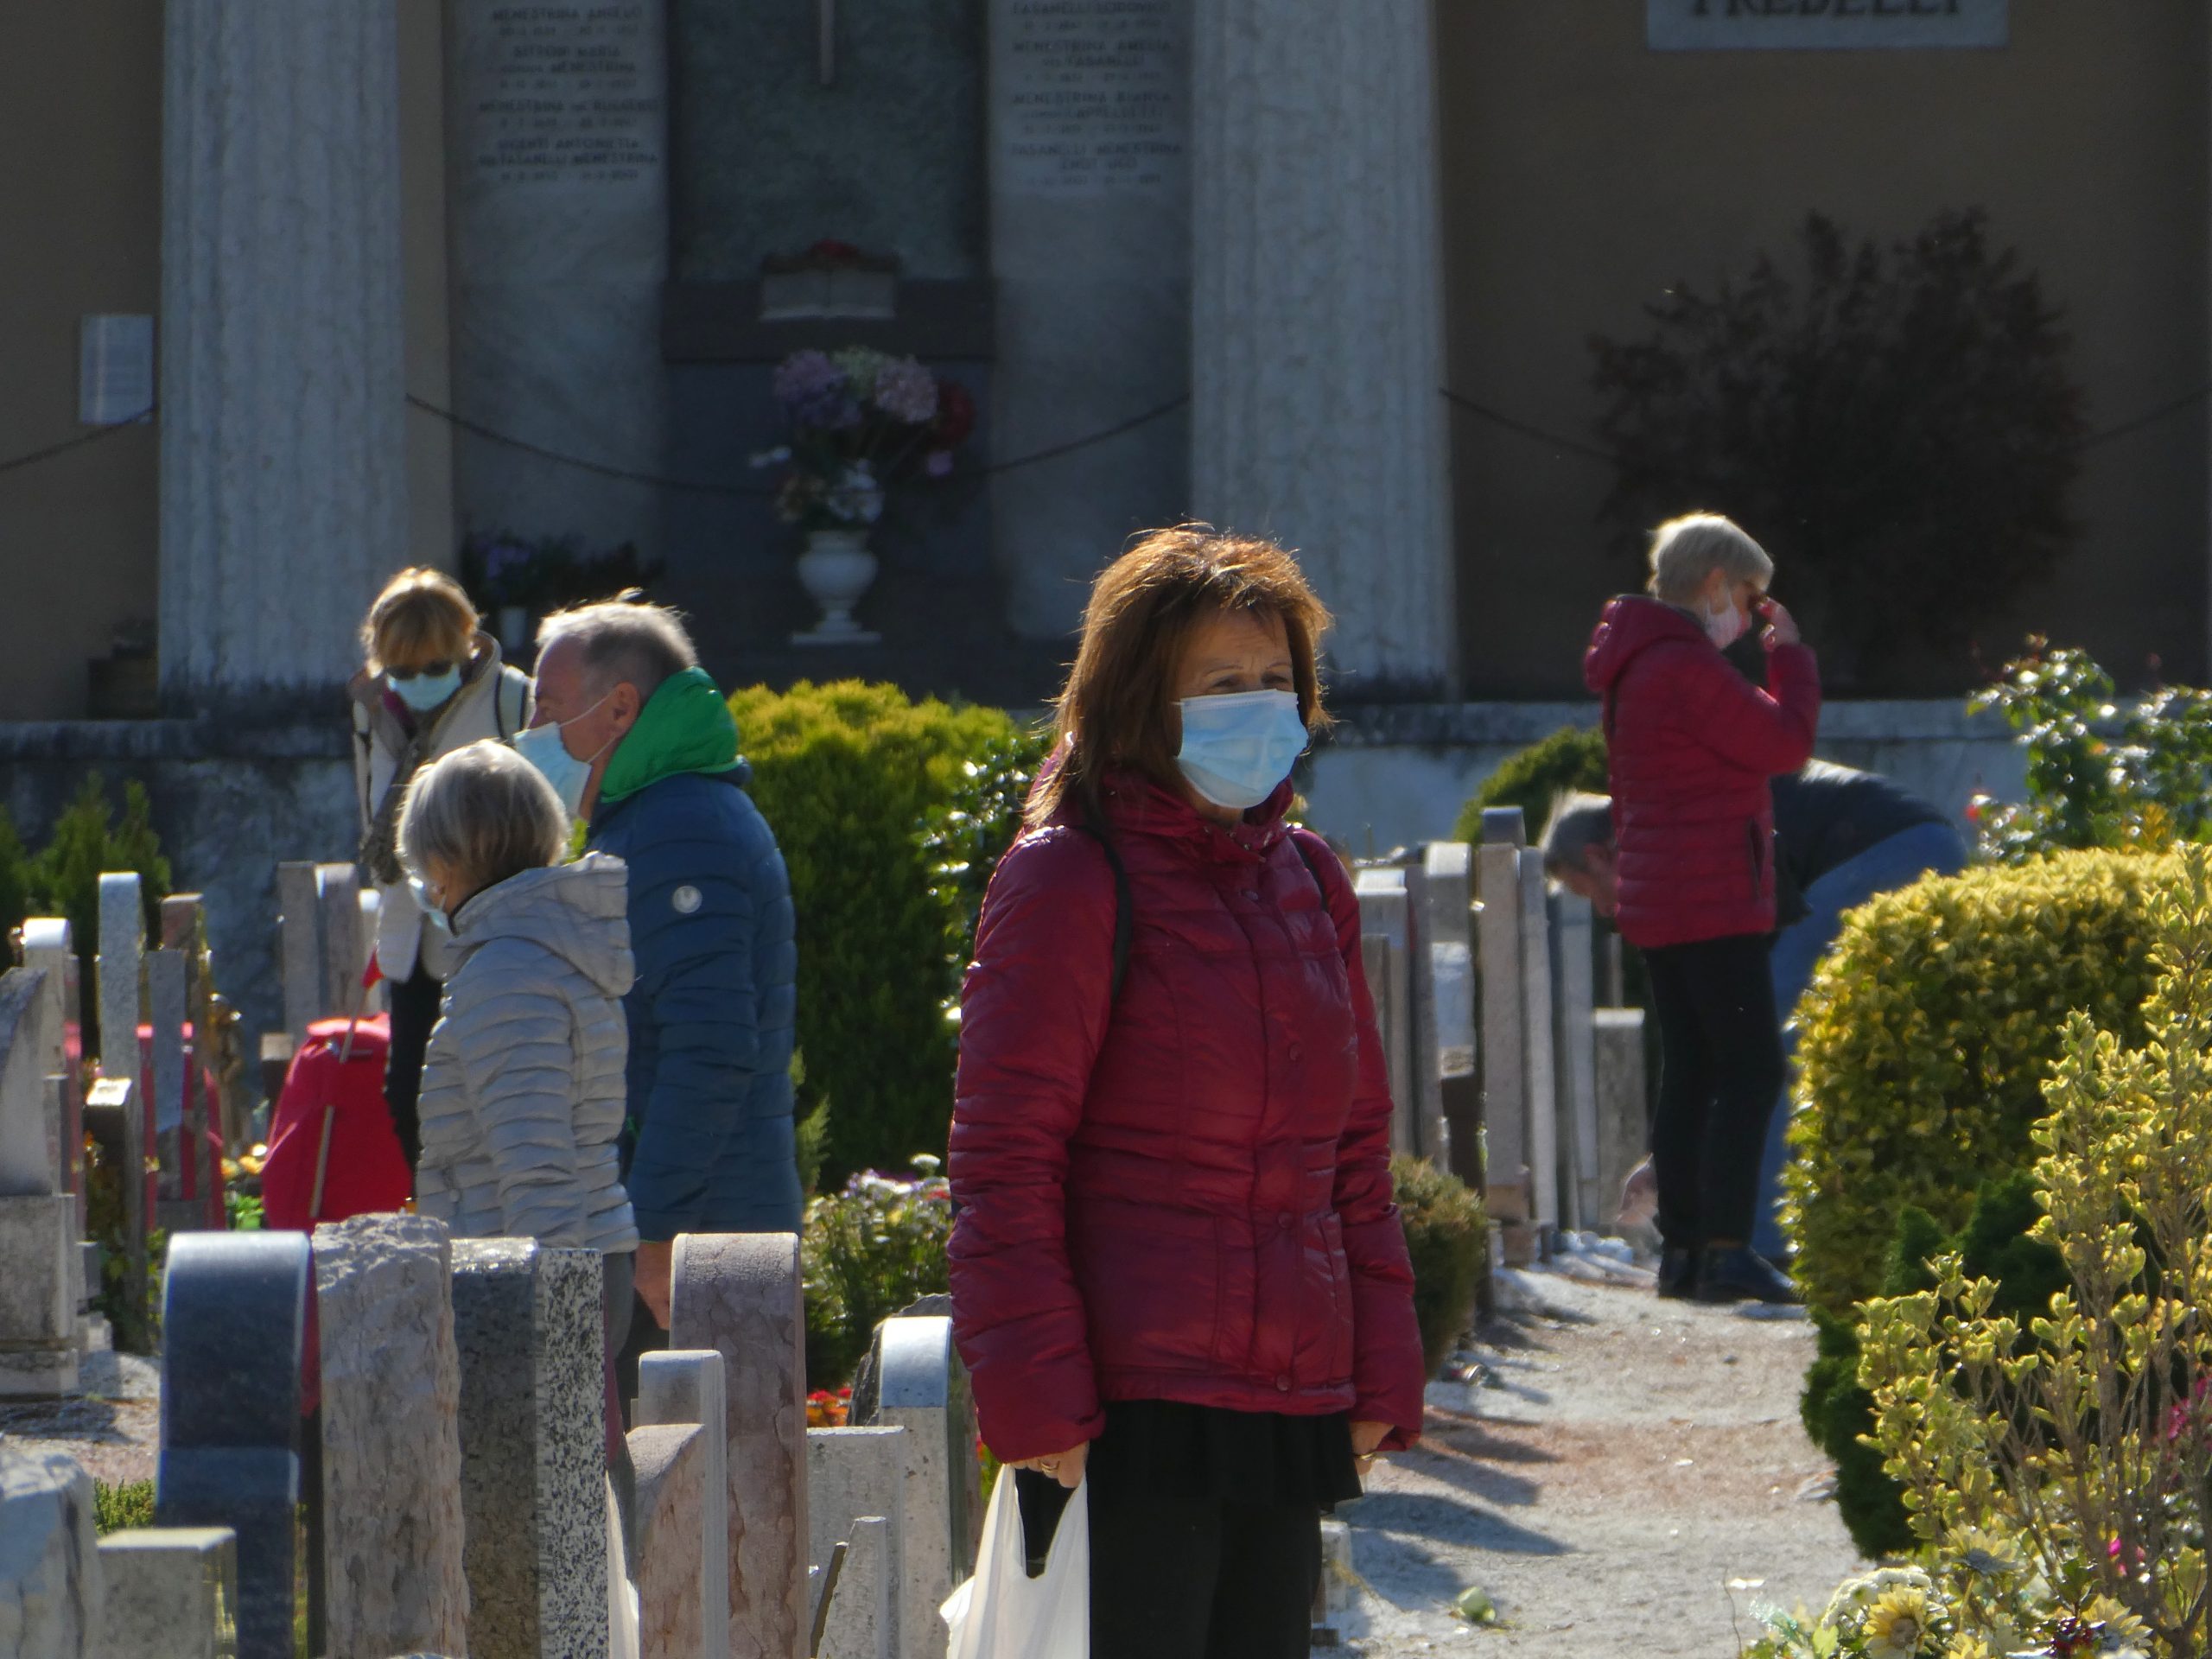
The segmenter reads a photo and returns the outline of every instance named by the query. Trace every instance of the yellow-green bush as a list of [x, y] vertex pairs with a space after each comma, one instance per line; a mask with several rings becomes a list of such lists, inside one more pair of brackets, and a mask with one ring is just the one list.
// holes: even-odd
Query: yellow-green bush
[[1476, 1292], [1487, 1265], [1487, 1219], [1481, 1198], [1456, 1177], [1421, 1160], [1401, 1154], [1391, 1160], [1394, 1191], [1414, 1279], [1414, 1303], [1428, 1375], [1433, 1376], [1472, 1325]]
[[2060, 1052], [2066, 1018], [2077, 1008], [2128, 1045], [2140, 1042], [2149, 987], [2152, 898], [2176, 879], [2172, 858], [2094, 851], [2054, 855], [2017, 868], [1985, 868], [1882, 896], [1852, 912], [1799, 1011], [1798, 1070], [1785, 1224], [1798, 1249], [1796, 1274], [1812, 1304], [1840, 1316], [1882, 1289], [1886, 1257], [1905, 1207], [1923, 1209], [1947, 1231], [1963, 1226], [1982, 1182], [2033, 1162], [2030, 1128], [2045, 1110], [2040, 1086]]
[[832, 1186], [861, 1168], [903, 1169], [915, 1153], [943, 1153], [951, 1108], [954, 1033], [943, 1012], [953, 981], [945, 942], [957, 918], [937, 885], [924, 831], [931, 816], [950, 804], [966, 776], [966, 764], [1014, 740], [1015, 722], [1002, 711], [911, 699], [894, 686], [849, 683], [738, 690], [729, 700], [753, 771], [752, 794], [775, 831], [790, 873], [798, 929], [798, 1033], [806, 1067], [799, 1111], [831, 1103], [821, 1178]]

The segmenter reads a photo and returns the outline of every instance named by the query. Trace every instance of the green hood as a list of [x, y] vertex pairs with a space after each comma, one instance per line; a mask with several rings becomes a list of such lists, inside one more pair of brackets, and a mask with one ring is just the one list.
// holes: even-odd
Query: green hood
[[620, 801], [666, 778], [687, 772], [717, 774], [734, 771], [741, 765], [737, 751], [738, 734], [734, 717], [709, 674], [696, 667], [666, 680], [646, 702], [636, 723], [611, 756], [601, 784], [600, 800], [607, 804]]

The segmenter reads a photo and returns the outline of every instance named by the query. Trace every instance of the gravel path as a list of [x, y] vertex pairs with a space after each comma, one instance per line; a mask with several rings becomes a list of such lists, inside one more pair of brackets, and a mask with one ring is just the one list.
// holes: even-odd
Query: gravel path
[[[1338, 1511], [1351, 1529], [1357, 1607], [1338, 1621], [1347, 1646], [1375, 1659], [1442, 1652], [1523, 1656], [1637, 1655], [1638, 1659], [1731, 1659], [1754, 1630], [1753, 1602], [1820, 1605], [1859, 1560], [1825, 1487], [1830, 1467], [1799, 1426], [1796, 1397], [1815, 1339], [1807, 1323], [1659, 1300], [1649, 1292], [1548, 1273], [1507, 1275], [1514, 1299], [1531, 1306], [1490, 1322], [1476, 1351], [1492, 1376], [1487, 1384], [1434, 1386], [1426, 1443], [1378, 1469], [1366, 1497]], [[1473, 1585], [1494, 1599], [1501, 1623], [1478, 1630], [1452, 1615], [1452, 1600]]]
[[83, 1364], [83, 1395], [73, 1399], [0, 1405], [0, 1437], [36, 1451], [53, 1447], [67, 1452], [97, 1479], [118, 1484], [154, 1478], [159, 1438], [159, 1363], [132, 1355], [100, 1352], [87, 1356]]

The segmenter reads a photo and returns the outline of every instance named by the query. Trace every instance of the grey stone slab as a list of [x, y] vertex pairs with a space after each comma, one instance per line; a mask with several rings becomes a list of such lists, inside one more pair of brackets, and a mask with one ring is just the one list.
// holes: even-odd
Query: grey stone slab
[[1413, 934], [1404, 870], [1362, 870], [1356, 880], [1362, 918], [1363, 958], [1384, 1049], [1393, 1101], [1392, 1148], [1395, 1154], [1420, 1153], [1416, 1068], [1414, 1058], [1414, 1024], [1410, 954]]
[[641, 1659], [696, 1659], [704, 1650], [703, 1608], [705, 1588], [699, 1558], [705, 1512], [710, 1503], [726, 1501], [724, 1492], [709, 1491], [706, 1427], [700, 1425], [648, 1425], [632, 1429], [626, 1440], [636, 1480], [637, 1580]]
[[640, 1426], [696, 1426], [699, 1429], [704, 1465], [699, 1542], [700, 1659], [728, 1659], [729, 1650], [728, 1535], [728, 1420], [723, 1363], [720, 1352], [706, 1350], [673, 1350], [641, 1356], [634, 1421]]
[[[858, 1517], [881, 1516], [890, 1523], [884, 1542], [891, 1583], [902, 1586], [903, 1522], [908, 1504], [909, 1442], [917, 1437], [904, 1426], [875, 1426], [810, 1428], [807, 1438], [810, 1564], [817, 1570], [827, 1566], [836, 1543], [852, 1541], [852, 1528]], [[895, 1595], [887, 1617], [895, 1650], [899, 1649], [899, 1598]]]
[[25, 1451], [0, 1438], [0, 1653], [24, 1659], [86, 1659], [96, 1637], [105, 1585], [96, 1544], [93, 1480], [73, 1459], [58, 1451]]
[[328, 1016], [334, 1011], [325, 1004], [317, 867], [310, 861], [281, 861], [276, 867], [282, 997], [286, 1027], [296, 1045], [304, 1040], [309, 1023]]
[[893, 1586], [896, 1582], [895, 1529], [889, 1517], [857, 1517], [847, 1529], [845, 1559], [830, 1594], [817, 1659], [893, 1659], [899, 1652], [893, 1626]]
[[1421, 951], [1427, 976], [1416, 988], [1424, 1085], [1417, 1124], [1419, 1153], [1440, 1166], [1452, 1166], [1452, 1143], [1443, 1105], [1447, 1082], [1472, 1076], [1477, 1065], [1476, 972], [1471, 942], [1473, 851], [1463, 842], [1432, 842], [1425, 850], [1419, 888]]
[[74, 1199], [66, 1193], [0, 1199], [0, 1347], [22, 1343], [73, 1344], [76, 1327], [78, 1274]]
[[1622, 1185], [1649, 1149], [1643, 1009], [1637, 1008], [1599, 1008], [1593, 1017], [1597, 1165], [1596, 1185], [1601, 1201], [1599, 1225], [1610, 1231]]
[[86, 1128], [99, 1129], [105, 1139], [120, 1148], [119, 1168], [123, 1178], [123, 1255], [125, 1298], [133, 1309], [145, 1306], [149, 1282], [148, 1238], [154, 1204], [154, 1183], [147, 1170], [143, 1110], [137, 1081], [129, 1077], [104, 1077], [92, 1086], [84, 1103]]
[[60, 1036], [48, 972], [23, 967], [0, 974], [0, 1197], [49, 1193], [60, 1190], [55, 1130], [50, 1121], [52, 1103], [47, 1079], [56, 1072], [55, 1053]]
[[81, 1047], [80, 963], [75, 952], [73, 930], [66, 918], [27, 918], [22, 928], [24, 967], [45, 973], [53, 1021], [47, 1071], [60, 1084], [48, 1118], [55, 1184], [51, 1189], [79, 1194], [79, 1225], [83, 1225], [85, 1207], [80, 1093], [78, 1073], [69, 1057], [73, 1049]]
[[608, 1560], [604, 1516], [605, 1465], [601, 1262], [594, 1252], [547, 1248], [531, 1239], [457, 1240], [453, 1246], [453, 1308], [461, 1372], [460, 1442], [472, 1659], [602, 1659], [607, 1650]]
[[451, 1243], [445, 1225], [427, 1217], [375, 1214], [316, 1228], [314, 1244], [319, 1313], [326, 1632], [334, 1654], [385, 1654], [412, 1649], [464, 1652], [469, 1641], [459, 1432], [460, 1368], [454, 1330]]
[[188, 1019], [188, 967], [182, 952], [156, 949], [144, 957], [149, 1022], [152, 1029], [150, 1075], [156, 1135], [172, 1135], [181, 1128], [186, 1057], [184, 1027]]
[[1609, 1224], [1598, 1187], [1598, 1130], [1593, 1017], [1595, 1009], [1594, 922], [1589, 900], [1563, 890], [1551, 898], [1554, 952], [1554, 1014], [1558, 1060], [1559, 1118], [1563, 1134], [1563, 1190], [1570, 1204], [1566, 1224], [1579, 1230]]
[[291, 1659], [296, 1604], [296, 1510], [300, 1496], [300, 1380], [311, 1264], [307, 1236], [289, 1232], [204, 1233], [182, 1234], [170, 1243], [164, 1289], [161, 1452], [157, 1469], [156, 1516], [162, 1526], [229, 1527], [238, 1535], [239, 1649], [240, 1659]]
[[893, 1319], [880, 1325], [874, 1344], [879, 1381], [873, 1424], [906, 1427], [906, 1495], [900, 1527], [899, 1628], [902, 1650], [910, 1656], [941, 1652], [945, 1635], [940, 1605], [974, 1570], [983, 1511], [972, 1393], [967, 1372], [953, 1344], [950, 1319], [942, 1314]]
[[324, 863], [317, 867], [317, 901], [323, 957], [323, 1005], [333, 1016], [350, 1014], [362, 1000], [361, 979], [367, 957], [360, 926], [359, 879], [356, 867], [349, 863]]
[[810, 1537], [806, 1486], [803, 1294], [798, 1236], [788, 1234], [696, 1235], [680, 1236], [675, 1245], [671, 1338], [676, 1347], [716, 1350], [724, 1357], [728, 1437], [730, 1649], [734, 1659], [804, 1659], [810, 1625], [806, 1554]]
[[[669, 253], [668, 6], [517, 8], [503, 0], [454, 0], [448, 8], [447, 184], [453, 282], [454, 399], [498, 430], [647, 473], [666, 473], [667, 379], [658, 330]], [[461, 521], [528, 535], [572, 535], [595, 550], [635, 540], [651, 555], [659, 537], [659, 499], [650, 491], [607, 492], [601, 481], [461, 433], [455, 435], [456, 505]]]
[[140, 879], [135, 873], [102, 874], [99, 885], [99, 951], [98, 958], [102, 1076], [137, 1080], [140, 1074], [136, 1032], [142, 1022], [142, 960], [144, 940], [144, 921]]
[[1531, 1172], [1535, 1222], [1542, 1228], [1555, 1229], [1561, 1222], [1560, 1147], [1548, 906], [1541, 852], [1530, 848], [1520, 852], [1520, 906], [1523, 988], [1525, 1090], [1528, 1116], [1528, 1162]]
[[1479, 926], [1483, 1113], [1488, 1152], [1487, 1184], [1505, 1203], [1493, 1207], [1493, 1216], [1503, 1222], [1525, 1221], [1525, 1177], [1529, 1162], [1525, 995], [1520, 912], [1519, 848], [1513, 841], [1486, 839], [1478, 854], [1479, 888], [1483, 899]]
[[225, 1527], [123, 1529], [99, 1541], [99, 1555], [105, 1582], [103, 1637], [95, 1652], [104, 1659], [233, 1659], [238, 1652], [237, 1623], [237, 1546], [235, 1534]]

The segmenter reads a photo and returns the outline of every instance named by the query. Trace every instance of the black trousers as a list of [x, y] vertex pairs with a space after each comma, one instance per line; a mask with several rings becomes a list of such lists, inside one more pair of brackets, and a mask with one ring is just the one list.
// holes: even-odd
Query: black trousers
[[1657, 1225], [1668, 1245], [1695, 1249], [1710, 1241], [1748, 1242], [1752, 1236], [1765, 1132], [1787, 1073], [1769, 970], [1769, 941], [1764, 935], [1740, 935], [1646, 950], [1653, 1005], [1662, 1039], [1661, 1084], [1650, 1143], [1658, 1189]]
[[1131, 1494], [1120, 1502], [1099, 1503], [1094, 1491], [1090, 1511], [1091, 1659], [1304, 1659], [1310, 1648], [1313, 1609], [1320, 1567], [1318, 1505], [1249, 1505], [1207, 1497]]
[[404, 981], [385, 982], [391, 1030], [384, 1095], [410, 1173], [419, 1163], [420, 1146], [418, 1108], [426, 1045], [439, 1017], [443, 983], [418, 964], [414, 973]]

